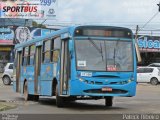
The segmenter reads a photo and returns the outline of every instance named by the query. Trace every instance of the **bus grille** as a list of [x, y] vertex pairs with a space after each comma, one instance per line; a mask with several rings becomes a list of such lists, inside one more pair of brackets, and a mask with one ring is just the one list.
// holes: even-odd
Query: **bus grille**
[[111, 91], [105, 91], [105, 92], [100, 89], [92, 89], [88, 90], [84, 90], [85, 93], [97, 93], [106, 94], [104, 93], [109, 94], [123, 94], [127, 93], [127, 91], [118, 89], [114, 89]]

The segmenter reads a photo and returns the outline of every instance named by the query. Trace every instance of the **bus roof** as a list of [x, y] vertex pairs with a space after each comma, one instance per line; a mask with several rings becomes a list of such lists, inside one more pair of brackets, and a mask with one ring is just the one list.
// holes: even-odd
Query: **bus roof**
[[69, 32], [69, 33], [72, 37], [74, 35], [74, 31], [77, 29], [84, 28], [95, 28], [110, 29], [122, 29], [128, 31], [132, 33], [133, 32], [129, 29], [124, 27], [110, 26], [106, 26], [92, 25], [80, 25], [78, 26], [72, 26], [60, 29], [60, 30], [55, 31], [51, 33], [46, 36], [36, 38], [29, 40], [26, 42], [19, 44], [15, 45], [15, 48], [17, 48], [25, 46], [30, 45], [37, 42], [51, 38], [52, 38], [59, 35], [64, 33]]

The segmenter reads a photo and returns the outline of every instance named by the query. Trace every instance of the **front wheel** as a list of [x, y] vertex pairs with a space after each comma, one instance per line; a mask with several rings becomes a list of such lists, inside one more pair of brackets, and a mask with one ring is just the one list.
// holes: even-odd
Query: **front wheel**
[[109, 96], [107, 97], [105, 97], [105, 106], [108, 106], [109, 107], [113, 105], [113, 97]]
[[151, 84], [153, 85], [157, 85], [158, 83], [158, 79], [156, 78], [152, 78], [150, 81]]
[[56, 87], [56, 103], [57, 107], [63, 107], [64, 105], [64, 98], [60, 96], [59, 97], [58, 85]]

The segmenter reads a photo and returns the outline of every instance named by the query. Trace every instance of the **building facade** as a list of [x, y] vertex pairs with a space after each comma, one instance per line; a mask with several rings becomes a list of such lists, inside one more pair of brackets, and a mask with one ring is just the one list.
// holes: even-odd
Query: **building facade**
[[18, 26], [32, 26], [32, 20], [18, 19], [14, 18], [12, 19], [4, 18], [0, 18], [0, 72], [3, 72], [5, 64], [9, 62], [13, 62], [14, 58], [14, 46], [13, 42], [15, 38], [15, 28]]
[[141, 53], [142, 61], [139, 65], [141, 65], [145, 66], [151, 63], [157, 62], [155, 63], [160, 63], [160, 37], [158, 36], [148, 36], [144, 35], [146, 36], [140, 35], [142, 36], [139, 36], [138, 42], [140, 53]]
[[32, 27], [32, 20], [18, 19], [8, 19], [0, 18], [0, 72], [3, 72], [4, 66], [9, 62], [13, 62], [14, 60], [14, 45], [17, 44], [22, 43], [26, 41], [32, 40], [32, 39], [40, 37], [45, 36], [50, 33], [58, 29], [54, 29], [40, 28]]

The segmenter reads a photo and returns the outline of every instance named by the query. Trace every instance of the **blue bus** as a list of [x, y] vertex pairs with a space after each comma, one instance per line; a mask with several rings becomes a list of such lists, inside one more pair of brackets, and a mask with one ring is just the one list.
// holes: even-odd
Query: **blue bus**
[[63, 107], [66, 101], [72, 101], [82, 99], [105, 99], [105, 106], [113, 106], [113, 98], [118, 96], [123, 97], [130, 97], [135, 96], [136, 90], [136, 65], [137, 67], [135, 40], [133, 37], [133, 34], [131, 30], [127, 28], [110, 26], [98, 26], [84, 25], [82, 26], [74, 26], [58, 30], [46, 36], [28, 41], [15, 46], [14, 78], [13, 85], [15, 91], [20, 93], [24, 95], [24, 100], [38, 100], [40, 96], [56, 96], [56, 103], [57, 107]]

